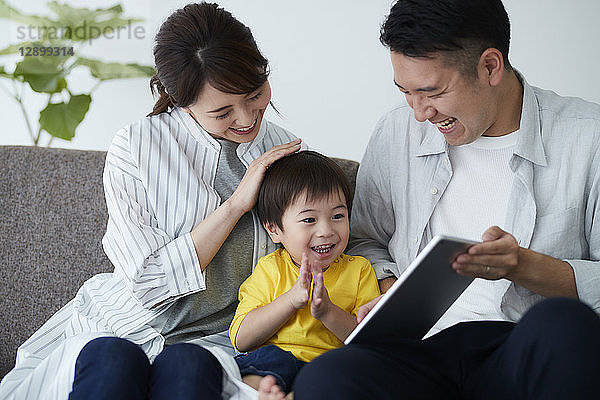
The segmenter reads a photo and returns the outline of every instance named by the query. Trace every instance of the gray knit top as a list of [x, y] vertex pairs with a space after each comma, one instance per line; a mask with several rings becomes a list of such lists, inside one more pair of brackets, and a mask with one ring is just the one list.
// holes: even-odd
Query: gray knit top
[[[151, 323], [156, 328], [164, 335], [167, 344], [181, 342], [227, 330], [232, 319], [238, 303], [238, 288], [252, 272], [253, 234], [253, 216], [248, 212], [241, 217], [226, 240], [205, 270], [206, 289], [181, 298], [166, 312]], [[236, 155], [237, 144], [223, 139], [218, 139], [221, 146], [214, 187], [221, 199], [221, 204], [233, 194], [246, 171], [245, 167]]]

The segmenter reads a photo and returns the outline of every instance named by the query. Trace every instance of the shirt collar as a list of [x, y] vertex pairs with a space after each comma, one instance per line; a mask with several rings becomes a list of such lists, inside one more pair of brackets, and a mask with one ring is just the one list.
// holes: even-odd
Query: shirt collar
[[418, 125], [421, 125], [424, 131], [419, 144], [416, 149], [416, 156], [425, 156], [438, 154], [446, 152], [448, 145], [440, 132], [436, 129], [434, 125], [428, 122], [419, 122]]
[[535, 164], [542, 166], [547, 166], [547, 160], [542, 141], [542, 133], [538, 99], [533, 89], [519, 72], [515, 70], [515, 72], [522, 84], [524, 89], [519, 134], [515, 151], [515, 154]]

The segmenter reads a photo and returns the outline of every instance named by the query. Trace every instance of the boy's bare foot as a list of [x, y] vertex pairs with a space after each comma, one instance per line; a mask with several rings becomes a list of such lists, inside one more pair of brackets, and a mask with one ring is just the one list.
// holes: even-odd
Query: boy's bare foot
[[258, 391], [258, 400], [282, 400], [286, 398], [285, 394], [277, 384], [275, 378], [272, 376], [266, 376], [260, 380]]

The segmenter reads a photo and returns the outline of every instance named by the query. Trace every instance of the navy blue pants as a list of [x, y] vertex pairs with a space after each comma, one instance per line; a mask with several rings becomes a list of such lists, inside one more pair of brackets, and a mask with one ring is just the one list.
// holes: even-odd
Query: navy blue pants
[[156, 358], [152, 364], [139, 346], [127, 340], [113, 337], [102, 337], [90, 341], [81, 351], [76, 361], [73, 388], [69, 400], [93, 400], [108, 399], [112, 400], [161, 399], [221, 399], [222, 377], [222, 369], [216, 358], [208, 351], [198, 345], [183, 343], [167, 346]]
[[458, 324], [422, 341], [394, 338], [388, 338], [376, 345], [350, 345], [327, 352], [307, 364], [297, 375], [293, 388], [295, 400], [342, 399], [346, 400], [365, 399], [452, 399], [519, 400], [600, 399], [598, 376], [600, 369], [600, 318], [588, 307], [582, 303], [571, 299], [556, 298], [540, 302], [525, 314], [518, 324], [506, 322], [472, 322]]
[[253, 374], [254, 375], [265, 376], [270, 375], [274, 377], [279, 387], [285, 392], [290, 391], [294, 380], [298, 372], [307, 362], [299, 360], [290, 352], [282, 349], [274, 345], [267, 345], [251, 352], [238, 355], [235, 358], [242, 376]]

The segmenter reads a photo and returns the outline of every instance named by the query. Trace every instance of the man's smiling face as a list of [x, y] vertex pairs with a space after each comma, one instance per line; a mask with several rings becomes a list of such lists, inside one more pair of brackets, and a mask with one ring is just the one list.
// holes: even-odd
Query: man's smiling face
[[435, 125], [446, 141], [451, 145], [456, 146], [471, 143], [484, 134], [488, 136], [494, 136], [493, 127], [497, 113], [493, 94], [485, 76], [468, 77], [456, 67], [451, 67], [440, 56], [428, 58], [415, 58], [391, 51], [391, 57], [394, 73], [394, 81], [399, 90], [404, 93], [408, 103], [414, 111], [415, 118], [421, 122], [428, 121]]

